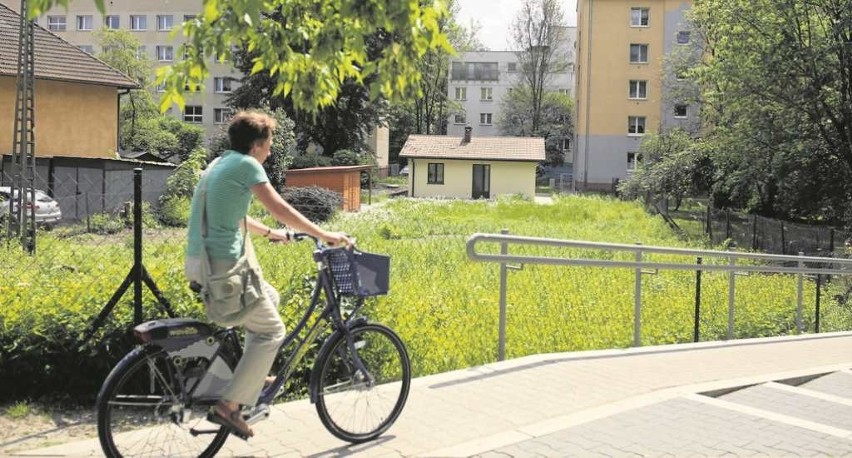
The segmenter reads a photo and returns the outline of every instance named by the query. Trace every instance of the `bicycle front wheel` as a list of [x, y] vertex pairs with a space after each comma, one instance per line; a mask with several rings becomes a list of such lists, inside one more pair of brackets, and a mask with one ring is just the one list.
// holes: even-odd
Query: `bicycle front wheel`
[[[103, 451], [107, 457], [159, 456], [180, 457], [212, 457], [223, 445], [229, 433], [228, 429], [206, 421], [208, 405], [193, 405], [184, 389], [186, 380], [180, 380], [173, 359], [163, 350], [140, 347], [131, 352], [115, 367], [106, 380], [97, 400], [98, 432]], [[233, 364], [227, 363], [229, 371], [233, 369]]]
[[317, 361], [319, 377], [315, 384], [316, 394], [316, 409], [323, 424], [334, 436], [352, 443], [359, 443], [374, 439], [387, 430], [399, 416], [407, 399], [410, 386], [410, 361], [404, 345], [399, 337], [387, 327], [375, 324], [368, 324], [350, 330], [356, 352], [368, 373], [358, 369], [344, 333], [338, 333], [323, 357]]

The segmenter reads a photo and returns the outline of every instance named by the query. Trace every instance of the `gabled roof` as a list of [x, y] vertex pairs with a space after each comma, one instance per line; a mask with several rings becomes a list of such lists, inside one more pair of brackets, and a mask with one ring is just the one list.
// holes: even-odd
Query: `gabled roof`
[[[47, 30], [35, 24], [34, 28], [35, 78], [75, 82], [126, 88], [135, 88], [139, 85], [129, 77]], [[20, 15], [4, 5], [0, 3], [0, 76], [17, 76], [20, 23]]]
[[469, 142], [465, 143], [462, 137], [435, 135], [410, 135], [400, 153], [400, 157], [423, 158], [450, 159], [521, 161], [545, 161], [545, 143], [543, 138], [537, 137], [479, 137], [473, 136]]

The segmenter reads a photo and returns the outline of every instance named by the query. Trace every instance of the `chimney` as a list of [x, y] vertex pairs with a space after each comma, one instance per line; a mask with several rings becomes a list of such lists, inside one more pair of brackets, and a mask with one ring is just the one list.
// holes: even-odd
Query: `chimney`
[[472, 127], [469, 125], [467, 125], [464, 130], [464, 136], [463, 143], [468, 143], [471, 141]]

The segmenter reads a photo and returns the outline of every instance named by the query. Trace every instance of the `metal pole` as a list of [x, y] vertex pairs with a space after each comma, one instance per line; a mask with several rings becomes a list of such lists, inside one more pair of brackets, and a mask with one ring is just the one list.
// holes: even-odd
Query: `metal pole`
[[[505, 357], [506, 323], [507, 295], [507, 282], [508, 270], [506, 262], [500, 262], [500, 278], [499, 309], [498, 342], [498, 361], [503, 361]], [[504, 255], [508, 254], [508, 243], [504, 241], [501, 244], [501, 254]], [[502, 229], [500, 234], [505, 235], [509, 234], [508, 229]]]
[[[798, 334], [803, 332], [803, 294], [804, 278], [804, 274], [800, 273], [797, 276], [797, 297], [796, 320], [796, 325]], [[803, 269], [804, 265], [804, 261], [798, 261], [798, 267]], [[799, 252], [798, 255], [800, 256], [804, 256], [804, 252]]]
[[[732, 269], [729, 273], [728, 309], [728, 320], [727, 339], [729, 340], [733, 339], [734, 333], [735, 298], [735, 271]], [[729, 263], [732, 267], [736, 265], [736, 258], [732, 256], [729, 259]], [[735, 247], [729, 247], [729, 250], [733, 251]]]
[[699, 266], [696, 272], [695, 304], [694, 313], [694, 342], [698, 342], [700, 339], [700, 332], [699, 330], [700, 314], [702, 269], [700, 267], [702, 263], [702, 257], [697, 257], [697, 265]]
[[[634, 306], [634, 347], [641, 347], [641, 294], [642, 272], [641, 267], [637, 267], [635, 270]], [[640, 248], [636, 253], [636, 263], [642, 263], [642, 252], [641, 247], [642, 243], [636, 243]]]
[[143, 280], [142, 257], [142, 186], [141, 182], [142, 168], [135, 168], [134, 171], [134, 269], [133, 277], [134, 285], [134, 324], [142, 323], [142, 288]]
[[821, 288], [821, 275], [817, 273], [816, 280], [816, 286], [815, 309], [815, 333], [820, 333], [820, 310]]

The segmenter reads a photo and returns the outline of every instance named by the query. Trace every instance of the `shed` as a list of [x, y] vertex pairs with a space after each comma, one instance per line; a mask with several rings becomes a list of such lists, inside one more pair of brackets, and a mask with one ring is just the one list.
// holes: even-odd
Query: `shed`
[[360, 211], [360, 204], [361, 172], [370, 170], [373, 166], [367, 165], [360, 165], [356, 166], [343, 166], [319, 167], [287, 170], [285, 181], [287, 187], [299, 187], [316, 186], [332, 190], [339, 193], [343, 196], [343, 211]]

